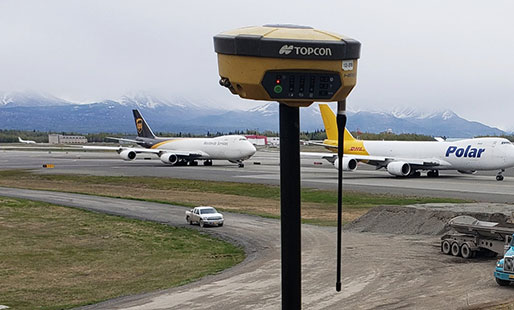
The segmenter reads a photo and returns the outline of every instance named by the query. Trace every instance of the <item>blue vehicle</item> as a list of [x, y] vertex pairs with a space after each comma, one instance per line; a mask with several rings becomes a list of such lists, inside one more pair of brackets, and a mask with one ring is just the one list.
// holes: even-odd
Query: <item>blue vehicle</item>
[[[510, 243], [510, 247], [505, 254], [503, 258], [496, 263], [496, 268], [494, 274], [497, 283], [501, 286], [507, 286], [514, 282], [514, 239]], [[514, 234], [513, 237], [514, 238]]]

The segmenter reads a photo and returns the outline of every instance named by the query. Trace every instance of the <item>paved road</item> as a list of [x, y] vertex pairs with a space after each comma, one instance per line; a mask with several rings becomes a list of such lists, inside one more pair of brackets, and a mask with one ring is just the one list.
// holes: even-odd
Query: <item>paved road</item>
[[[335, 229], [302, 224], [302, 280], [303, 308], [308, 309], [457, 309], [492, 301], [496, 302], [512, 298], [514, 288], [503, 288], [496, 285], [492, 276], [495, 260], [466, 260], [440, 254], [437, 237], [353, 233], [345, 232], [344, 237], [343, 274], [343, 293], [336, 293], [334, 289], [335, 239]], [[93, 309], [280, 309], [280, 270], [279, 221], [238, 214], [226, 213], [226, 223], [223, 227], [203, 229], [208, 233], [243, 245], [250, 256], [242, 263], [217, 275], [209, 276], [191, 284], [154, 293], [120, 298], [84, 308]], [[154, 221], [187, 228], [183, 217], [185, 208], [163, 204], [66, 193], [0, 188], [0, 196], [25, 198], [135, 218]]]
[[[145, 160], [141, 158], [131, 162], [122, 161], [115, 153], [69, 152], [0, 151], [0, 169], [10, 169], [14, 168], [35, 169], [41, 173], [61, 173], [130, 176], [151, 176], [209, 180], [218, 180], [240, 182], [271, 184], [279, 185], [279, 152], [259, 152], [246, 163], [246, 168], [240, 168], [225, 161], [215, 161], [212, 167], [199, 166], [195, 167], [183, 167], [165, 166], [157, 159]], [[344, 174], [344, 185], [346, 189], [357, 190], [374, 193], [391, 193], [395, 194], [461, 198], [487, 202], [514, 203], [514, 169], [507, 171], [505, 180], [501, 182], [496, 181], [494, 176], [496, 172], [481, 172], [477, 175], [465, 175], [454, 172], [442, 172], [442, 176], [436, 179], [423, 177], [419, 178], [398, 178], [391, 176], [383, 170], [375, 171], [372, 167], [362, 164], [357, 171]], [[306, 187], [324, 189], [337, 189], [337, 171], [324, 160], [302, 159], [302, 186]], [[43, 163], [53, 163], [56, 167], [52, 169], [41, 168]]]

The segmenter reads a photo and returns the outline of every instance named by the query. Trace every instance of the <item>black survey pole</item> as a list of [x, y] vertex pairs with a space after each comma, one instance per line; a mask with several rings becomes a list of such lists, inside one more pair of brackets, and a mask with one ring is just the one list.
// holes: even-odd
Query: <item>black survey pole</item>
[[300, 206], [300, 189], [301, 185], [300, 174], [299, 133], [299, 108], [287, 106], [286, 104], [280, 103], [280, 181], [281, 203], [281, 233], [282, 307], [283, 310], [294, 310], [301, 309], [301, 229]]
[[338, 141], [338, 184], [337, 227], [337, 264], [336, 287], [336, 291], [341, 291], [341, 270], [342, 248], [342, 180], [344, 145], [344, 130], [347, 120], [345, 108], [346, 108], [346, 102], [347, 101], [343, 100], [338, 102], [337, 113]]

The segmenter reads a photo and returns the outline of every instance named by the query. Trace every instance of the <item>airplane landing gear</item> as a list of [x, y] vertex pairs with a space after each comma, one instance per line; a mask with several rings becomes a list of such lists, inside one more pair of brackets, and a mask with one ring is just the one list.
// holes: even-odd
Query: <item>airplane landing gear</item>
[[437, 170], [432, 170], [427, 172], [427, 177], [438, 177], [439, 175], [439, 171]]
[[501, 169], [503, 170], [500, 170], [496, 176], [496, 180], [499, 181], [503, 181], [504, 179], [504, 177], [502, 173], [506, 170], [505, 169]]
[[414, 171], [408, 176], [413, 177], [419, 177], [421, 176], [421, 172], [417, 171]]
[[244, 168], [244, 163], [242, 161], [238, 161], [238, 167], [240, 168]]
[[204, 162], [204, 166], [212, 166], [212, 160], [205, 160]]
[[192, 166], [197, 166], [198, 164], [198, 162], [194, 160], [193, 161], [189, 161], [189, 165]]

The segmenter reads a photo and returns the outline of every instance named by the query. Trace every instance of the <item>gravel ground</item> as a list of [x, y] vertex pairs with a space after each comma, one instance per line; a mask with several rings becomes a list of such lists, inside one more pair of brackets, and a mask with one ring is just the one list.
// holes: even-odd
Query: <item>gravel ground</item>
[[483, 221], [489, 221], [503, 223], [511, 219], [514, 209], [514, 205], [487, 203], [453, 204], [437, 203], [432, 204], [426, 204], [400, 207], [394, 206], [380, 206], [372, 209], [358, 219], [344, 227], [349, 231], [415, 235], [442, 235], [451, 229], [446, 224], [450, 219], [459, 215], [469, 215]]

